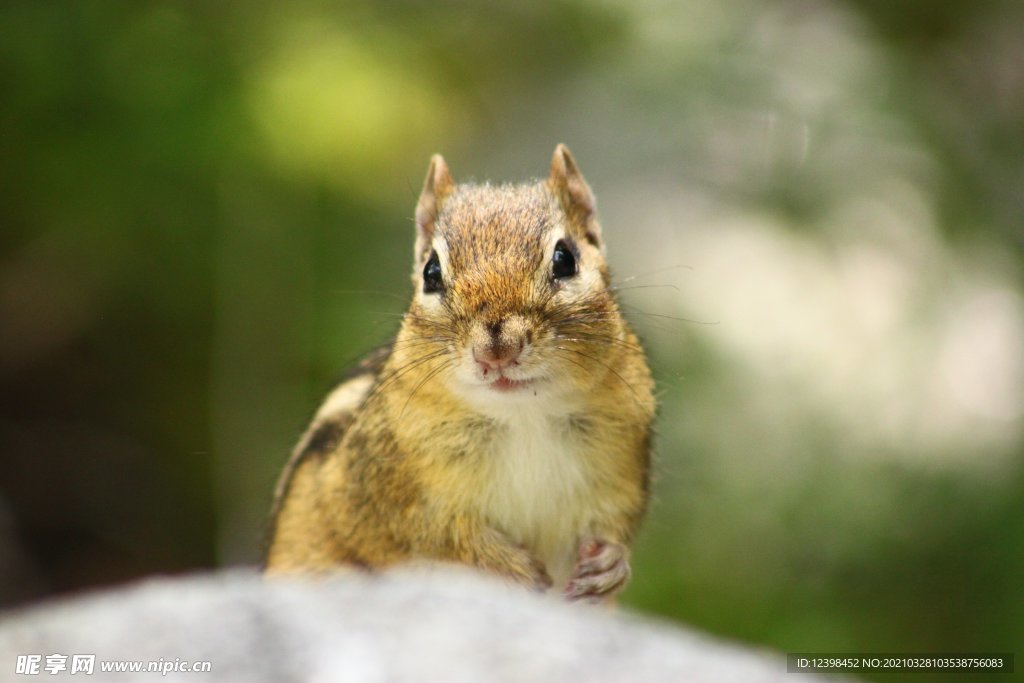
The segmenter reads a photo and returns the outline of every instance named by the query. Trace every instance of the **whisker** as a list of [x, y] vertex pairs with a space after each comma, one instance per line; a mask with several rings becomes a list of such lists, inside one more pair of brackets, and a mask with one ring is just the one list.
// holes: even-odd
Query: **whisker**
[[626, 287], [615, 285], [609, 287], [610, 290], [618, 292], [638, 289], [661, 288], [669, 288], [678, 292], [681, 291], [676, 285], [666, 284], [657, 285], [653, 284], [651, 285], [633, 285]]
[[599, 359], [589, 354], [571, 348], [560, 346], [555, 346], [554, 348], [578, 354], [588, 359], [601, 365], [618, 378], [630, 391], [634, 399], [638, 405], [642, 406], [640, 399], [632, 385], [627, 381], [613, 368]]
[[632, 351], [641, 352], [642, 348], [637, 345], [617, 338], [601, 335], [591, 334], [579, 332], [573, 332], [578, 336], [572, 337], [561, 334], [556, 334], [556, 337], [565, 341], [575, 341], [583, 343], [589, 343], [593, 342], [602, 343], [610, 345], [618, 345], [624, 348]]
[[[590, 374], [593, 372], [592, 368], [583, 363], [572, 358], [567, 356], [562, 356], [563, 360], [570, 362], [582, 368]], [[555, 348], [560, 348], [559, 346]]]
[[399, 420], [401, 419], [408, 405], [416, 393], [430, 380], [435, 377], [441, 372], [453, 364], [452, 359], [446, 359], [439, 367], [432, 370], [416, 385], [404, 404], [402, 410], [399, 414]]
[[424, 355], [415, 359], [379, 378], [377, 383], [366, 400], [377, 395], [382, 391], [416, 368], [436, 358], [448, 353], [447, 349], [440, 349]]
[[623, 304], [624, 307], [646, 316], [665, 319], [694, 324], [705, 325], [717, 325], [721, 323], [718, 321], [704, 321], [655, 313], [651, 313], [640, 309], [630, 305]]
[[607, 316], [603, 315], [594, 314], [592, 315], [580, 315], [564, 316], [558, 319], [556, 322], [572, 323], [575, 322], [585, 323], [608, 322], [617, 322], [620, 318], [610, 315]]
[[408, 319], [416, 321], [424, 326], [438, 329], [451, 330], [451, 323], [434, 320], [422, 316], [418, 316], [410, 312], [402, 313], [398, 313], [387, 311], [373, 311], [372, 314], [402, 319], [403, 320]]
[[382, 290], [364, 289], [366, 290], [354, 289], [331, 289], [330, 292], [334, 294], [368, 294], [385, 296], [396, 299], [404, 303], [407, 302], [408, 297], [400, 295], [394, 292], [390, 292]]
[[646, 277], [670, 271], [684, 269], [692, 271], [695, 269], [692, 266], [684, 264], [678, 264], [670, 266], [664, 267], [653, 270], [640, 273], [618, 280], [616, 284], [620, 284], [632, 281], [639, 278]]
[[427, 345], [445, 345], [452, 341], [452, 338], [447, 336], [434, 336], [430, 337], [421, 337], [399, 340], [394, 343], [394, 347], [400, 347], [404, 349]]

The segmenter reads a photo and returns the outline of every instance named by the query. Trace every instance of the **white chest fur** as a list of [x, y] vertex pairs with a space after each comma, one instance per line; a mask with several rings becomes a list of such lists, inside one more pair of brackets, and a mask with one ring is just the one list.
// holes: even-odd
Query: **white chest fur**
[[533, 552], [545, 565], [557, 588], [565, 585], [573, 567], [578, 539], [584, 533], [591, 515], [589, 508], [593, 495], [588, 495], [590, 483], [586, 474], [584, 445], [565, 420], [524, 410], [515, 419], [505, 423], [496, 434], [487, 458], [488, 475], [479, 499], [481, 510], [490, 523]]

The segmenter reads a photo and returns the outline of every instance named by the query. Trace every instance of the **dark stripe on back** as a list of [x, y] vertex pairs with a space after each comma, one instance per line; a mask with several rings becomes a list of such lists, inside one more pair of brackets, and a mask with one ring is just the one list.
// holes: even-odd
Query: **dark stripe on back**
[[[277, 521], [284, 501], [287, 497], [295, 474], [301, 465], [311, 459], [321, 459], [336, 449], [340, 444], [348, 428], [354, 420], [354, 414], [361, 404], [353, 407], [352, 411], [336, 416], [330, 417], [304, 436], [291, 455], [277, 484], [263, 543], [261, 568], [265, 568], [271, 544], [276, 533]], [[350, 381], [369, 375], [378, 375], [391, 353], [392, 343], [376, 349], [363, 358], [354, 366], [344, 373], [328, 395]]]

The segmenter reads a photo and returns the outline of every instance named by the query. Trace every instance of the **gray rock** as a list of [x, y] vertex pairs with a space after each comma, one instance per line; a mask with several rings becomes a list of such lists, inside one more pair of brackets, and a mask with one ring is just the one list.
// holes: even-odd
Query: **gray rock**
[[[741, 682], [793, 681], [781, 656], [718, 641], [688, 630], [589, 605], [573, 604], [507, 587], [475, 573], [447, 568], [424, 572], [404, 571], [372, 576], [349, 574], [322, 580], [265, 580], [253, 572], [237, 570], [187, 577], [154, 579], [126, 587], [7, 613], [0, 620], [0, 679], [12, 681], [18, 655], [41, 654], [44, 667], [50, 654], [68, 655], [68, 670], [54, 675], [25, 676], [23, 680], [69, 679], [126, 683], [138, 681], [204, 681], [346, 683], [587, 681], [596, 683]], [[171, 663], [210, 661], [212, 672], [102, 673], [102, 662], [118, 660]], [[96, 655], [93, 676], [71, 675], [71, 654]], [[813, 675], [801, 675], [800, 683], [823, 680]]]

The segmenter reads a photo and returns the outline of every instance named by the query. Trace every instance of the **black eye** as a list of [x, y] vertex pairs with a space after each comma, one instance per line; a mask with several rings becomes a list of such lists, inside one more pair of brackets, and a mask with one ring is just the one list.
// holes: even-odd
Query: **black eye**
[[569, 278], [575, 276], [577, 272], [577, 265], [575, 256], [573, 250], [565, 240], [559, 240], [555, 247], [552, 262], [552, 274], [555, 279]]
[[430, 257], [425, 265], [423, 272], [423, 293], [435, 293], [441, 291], [444, 286], [442, 278], [442, 271], [436, 251], [432, 251]]

